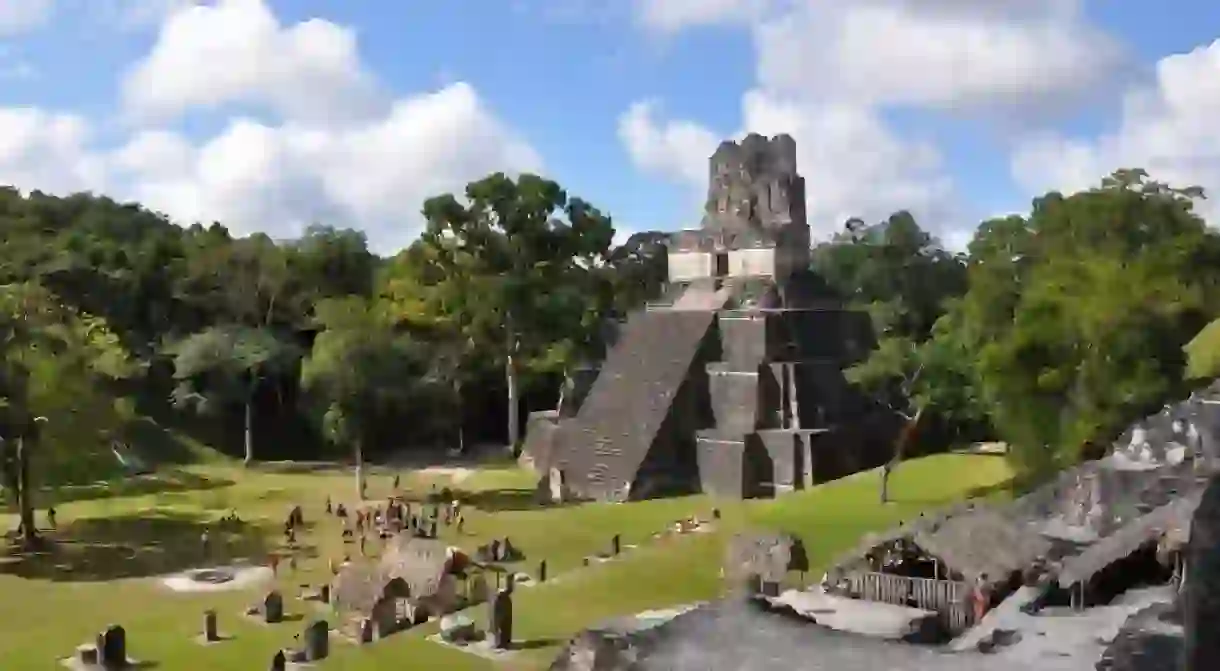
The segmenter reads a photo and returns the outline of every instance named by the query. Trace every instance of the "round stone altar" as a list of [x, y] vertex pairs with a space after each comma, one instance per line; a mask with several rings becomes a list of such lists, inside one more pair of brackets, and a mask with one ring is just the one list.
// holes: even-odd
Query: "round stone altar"
[[161, 581], [163, 586], [176, 592], [199, 592], [222, 591], [243, 589], [267, 582], [274, 576], [269, 567], [239, 564], [235, 565], [192, 569], [162, 577]]

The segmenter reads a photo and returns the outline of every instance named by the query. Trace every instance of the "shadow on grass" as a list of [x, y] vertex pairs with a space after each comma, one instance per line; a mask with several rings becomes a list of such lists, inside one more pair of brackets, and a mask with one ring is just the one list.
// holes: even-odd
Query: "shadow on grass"
[[128, 425], [124, 430], [126, 441], [140, 458], [151, 463], [160, 464], [186, 464], [196, 462], [199, 456], [189, 443], [151, 417], [141, 417]]
[[532, 650], [557, 646], [564, 642], [556, 638], [540, 638], [538, 639], [531, 639], [511, 642], [510, 649], [516, 651]]
[[[66, 582], [102, 581], [167, 574], [201, 566], [225, 564], [240, 558], [263, 558], [270, 552], [262, 529], [248, 524], [219, 527], [208, 518], [198, 515], [160, 512], [153, 514], [78, 520], [53, 532], [45, 532], [50, 542], [45, 549], [35, 552], [23, 552], [12, 546], [6, 554], [0, 554], [0, 573], [26, 578]], [[201, 539], [205, 530], [209, 532], [210, 550], [205, 554]], [[298, 556], [306, 556], [315, 550], [307, 545], [297, 549]]]
[[540, 501], [535, 489], [522, 489], [512, 488], [471, 491], [455, 488], [450, 488], [455, 498], [463, 504], [485, 512], [517, 511], [532, 510], [554, 509], [579, 505], [579, 501], [568, 501], [557, 503], [546, 501]]
[[108, 498], [204, 491], [228, 487], [235, 483], [231, 480], [220, 478], [211, 478], [179, 470], [170, 470], [152, 474], [133, 476], [85, 485], [65, 485], [44, 490], [39, 492], [37, 504], [41, 507]]

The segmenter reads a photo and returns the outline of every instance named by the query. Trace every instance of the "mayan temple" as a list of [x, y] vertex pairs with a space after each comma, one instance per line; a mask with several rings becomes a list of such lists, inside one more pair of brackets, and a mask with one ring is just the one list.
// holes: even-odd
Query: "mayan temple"
[[849, 388], [840, 370], [867, 353], [873, 343], [868, 318], [831, 298], [810, 268], [810, 233], [805, 212], [806, 184], [797, 171], [795, 141], [785, 134], [770, 139], [752, 133], [740, 143], [723, 142], [710, 159], [708, 196], [700, 228], [673, 233], [668, 242], [668, 284], [661, 298], [630, 315], [599, 368], [574, 374], [558, 409], [531, 416], [526, 449], [552, 495], [603, 500], [626, 500], [697, 491], [733, 498], [769, 496], [879, 465], [886, 459], [898, 418], [873, 407]]

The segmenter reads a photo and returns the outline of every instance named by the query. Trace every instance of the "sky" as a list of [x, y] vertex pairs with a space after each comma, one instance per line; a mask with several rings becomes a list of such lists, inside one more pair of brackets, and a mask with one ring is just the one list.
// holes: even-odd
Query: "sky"
[[[297, 237], [311, 223], [363, 229], [377, 252], [391, 254], [418, 236], [422, 201], [495, 171], [542, 173], [612, 215], [619, 233], [698, 227], [706, 186], [708, 157], [720, 141], [753, 132], [794, 136], [815, 238], [829, 236], [851, 216], [874, 222], [904, 208], [951, 247], [962, 248], [980, 220], [1028, 209], [1031, 199], [1047, 191], [1086, 189], [1117, 168], [1144, 167], [1158, 180], [1220, 191], [1220, 4], [1203, 0], [1169, 0], [1159, 3], [1071, 0], [216, 0], [0, 0], [0, 184], [64, 194], [85, 190], [142, 203], [181, 224], [220, 221], [239, 235], [261, 230], [277, 238]], [[1220, 223], [1220, 208], [1207, 204], [1203, 215]]]

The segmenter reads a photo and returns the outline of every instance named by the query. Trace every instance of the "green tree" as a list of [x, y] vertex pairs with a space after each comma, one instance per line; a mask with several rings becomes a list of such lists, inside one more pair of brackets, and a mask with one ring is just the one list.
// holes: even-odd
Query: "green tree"
[[994, 425], [1010, 445], [1015, 464], [1027, 472], [1043, 472], [1080, 459], [1083, 447], [1105, 441], [1133, 415], [1161, 402], [1179, 386], [1185, 362], [1182, 347], [1204, 323], [1217, 280], [1216, 264], [1199, 263], [1203, 259], [1215, 259], [1217, 239], [1193, 210], [1195, 201], [1203, 195], [1197, 187], [1179, 189], [1151, 180], [1140, 170], [1123, 170], [1104, 180], [1099, 187], [1068, 196], [1052, 193], [1035, 201], [1030, 217], [1010, 217], [984, 224], [971, 244], [970, 289], [955, 309], [957, 336], [969, 351], [976, 383]]
[[122, 401], [110, 383], [133, 376], [139, 370], [103, 319], [77, 312], [41, 286], [25, 284], [0, 285], [0, 465], [4, 466], [4, 484], [18, 504], [23, 545], [34, 548], [39, 541], [34, 520], [37, 463], [36, 456], [52, 457], [56, 451], [80, 457], [88, 450], [109, 450], [110, 441], [130, 414], [130, 406]]
[[609, 218], [582, 200], [570, 197], [557, 183], [534, 175], [523, 175], [515, 180], [498, 173], [466, 186], [464, 203], [450, 193], [427, 200], [423, 209], [428, 224], [419, 244], [428, 248], [428, 262], [436, 268], [429, 284], [449, 284], [456, 289], [441, 289], [443, 299], [430, 304], [459, 315], [451, 319], [480, 348], [502, 364], [507, 392], [509, 445], [515, 449], [520, 440], [519, 374], [526, 370], [562, 370], [574, 358], [596, 347], [601, 318], [612, 306], [591, 297], [610, 297], [610, 293], [598, 289], [607, 278], [596, 269], [608, 263], [614, 231]]
[[171, 395], [175, 405], [202, 413], [213, 413], [236, 403], [243, 408], [243, 433], [244, 461], [247, 466], [255, 459], [254, 430], [254, 400], [260, 384], [270, 375], [282, 374], [293, 369], [300, 356], [300, 350], [284, 338], [279, 337], [266, 328], [232, 327], [211, 327], [169, 345], [166, 350], [172, 357], [175, 378], [178, 382]]
[[945, 419], [956, 420], [968, 414], [958, 404], [968, 401], [970, 394], [949, 396], [941, 390], [962, 380], [955, 370], [956, 360], [945, 355], [949, 340], [933, 341], [934, 327], [952, 301], [966, 291], [965, 261], [943, 249], [907, 212], [899, 212], [871, 228], [858, 219], [848, 221], [843, 232], [814, 250], [813, 267], [826, 283], [854, 308], [868, 311], [878, 343], [867, 359], [845, 370], [846, 378], [869, 396], [901, 416], [906, 423], [882, 472], [881, 501], [888, 500], [889, 475], [902, 459], [929, 411], [938, 411]]
[[301, 368], [301, 386], [321, 405], [320, 422], [325, 437], [334, 445], [350, 447], [354, 458], [357, 495], [363, 499], [365, 494], [365, 447], [378, 418], [399, 410], [407, 411], [412, 402], [428, 394], [433, 386], [444, 388], [446, 382], [432, 378], [427, 351], [416, 342], [397, 331], [385, 306], [356, 297], [321, 300], [315, 308], [315, 319], [320, 330]]

